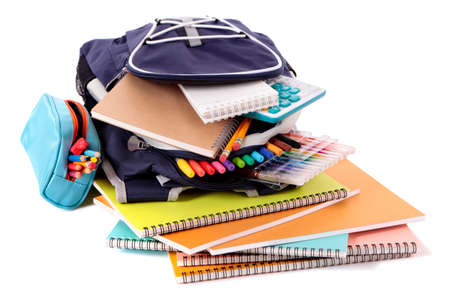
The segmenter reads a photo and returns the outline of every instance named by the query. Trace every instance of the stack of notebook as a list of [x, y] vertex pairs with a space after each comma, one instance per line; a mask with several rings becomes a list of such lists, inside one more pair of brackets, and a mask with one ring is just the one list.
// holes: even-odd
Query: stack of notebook
[[[93, 201], [117, 217], [118, 222], [107, 238], [107, 245], [112, 248], [146, 251], [167, 251], [177, 283], [186, 283], [256, 274], [296, 270], [354, 263], [361, 263], [407, 257], [423, 252], [423, 247], [408, 227], [408, 223], [424, 219], [423, 214], [379, 183], [345, 158], [355, 150], [327, 136], [314, 137], [309, 133], [297, 130], [294, 125], [299, 111], [324, 95], [324, 90], [286, 77], [237, 84], [204, 86], [192, 86], [156, 83], [127, 74], [92, 110], [93, 118], [130, 131], [136, 135], [128, 140], [128, 151], [160, 149], [156, 153], [182, 154], [193, 159], [174, 157], [173, 167], [178, 166], [184, 177], [177, 184], [188, 182], [193, 186], [177, 186], [176, 197], [149, 202], [141, 200], [124, 204], [123, 197], [131, 186], [117, 184], [118, 180], [96, 179], [94, 185], [102, 194]], [[258, 194], [258, 190], [238, 190], [217, 187], [227, 178], [243, 179], [265, 186], [270, 192]], [[153, 173], [163, 170], [163, 166], [159, 166], [147, 171], [156, 176], [160, 185], [177, 180]], [[188, 180], [195, 177], [202, 179], [198, 181]], [[241, 155], [229, 155], [234, 151]], [[165, 159], [171, 155], [160, 155]]]
[[[301, 187], [275, 195], [251, 199], [232, 193], [188, 194], [184, 200], [171, 203], [150, 202], [135, 204], [120, 204], [115, 201], [114, 188], [105, 180], [99, 179], [94, 184], [103, 196], [95, 198], [95, 203], [105, 208], [118, 217], [119, 221], [107, 238], [107, 245], [112, 248], [152, 251], [168, 251], [171, 263], [177, 282], [184, 283], [246, 275], [304, 269], [352, 263], [360, 263], [406, 257], [422, 253], [424, 248], [406, 224], [425, 218], [422, 213], [394, 194], [348, 160], [343, 160]], [[323, 203], [294, 208], [292, 203], [301, 199], [310, 199], [310, 205], [321, 193], [334, 193], [335, 199]], [[251, 212], [255, 207], [272, 206], [273, 212], [256, 216], [258, 212]], [[209, 221], [219, 215], [219, 220]]]

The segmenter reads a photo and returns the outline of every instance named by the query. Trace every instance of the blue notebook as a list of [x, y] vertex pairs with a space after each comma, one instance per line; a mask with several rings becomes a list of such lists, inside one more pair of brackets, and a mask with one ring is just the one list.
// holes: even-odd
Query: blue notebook
[[[258, 248], [246, 250], [235, 254], [228, 254], [223, 256], [238, 255], [252, 255], [257, 254], [302, 257], [345, 257], [347, 248], [348, 238], [348, 233], [338, 235], [315, 239]], [[123, 221], [119, 220], [107, 238], [108, 247], [113, 248], [152, 251], [175, 251], [177, 250], [150, 237], [146, 238], [139, 238]]]
[[241, 251], [241, 253], [254, 254], [279, 255], [287, 256], [304, 257], [345, 257], [347, 253], [348, 238], [348, 234], [341, 234], [338, 235], [290, 243], [263, 247]]

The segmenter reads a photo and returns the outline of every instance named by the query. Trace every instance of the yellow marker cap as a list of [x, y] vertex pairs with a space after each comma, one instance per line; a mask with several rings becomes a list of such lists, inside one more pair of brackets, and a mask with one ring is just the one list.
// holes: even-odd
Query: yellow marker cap
[[195, 173], [186, 160], [179, 158], [177, 158], [176, 161], [179, 168], [187, 177], [192, 178], [195, 176]]

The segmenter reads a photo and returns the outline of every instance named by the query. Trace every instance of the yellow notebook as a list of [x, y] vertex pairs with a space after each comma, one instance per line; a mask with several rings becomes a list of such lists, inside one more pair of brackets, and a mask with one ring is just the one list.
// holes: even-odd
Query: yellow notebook
[[320, 174], [301, 187], [269, 195], [257, 197], [248, 197], [243, 194], [232, 192], [204, 192], [188, 191], [182, 194], [179, 200], [175, 202], [151, 202], [120, 204], [116, 200], [114, 187], [105, 179], [96, 179], [94, 185], [102, 194], [119, 214], [124, 222], [140, 237], [147, 237], [230, 221], [314, 204], [339, 199], [345, 198], [347, 194], [347, 189], [331, 177], [325, 174]]

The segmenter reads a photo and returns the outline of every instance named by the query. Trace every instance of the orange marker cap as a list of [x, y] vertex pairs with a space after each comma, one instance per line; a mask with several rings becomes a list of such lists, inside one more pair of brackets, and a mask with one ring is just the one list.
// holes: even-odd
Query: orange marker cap
[[283, 150], [269, 142], [268, 141], [265, 145], [267, 149], [276, 155], [279, 156], [283, 154]]

